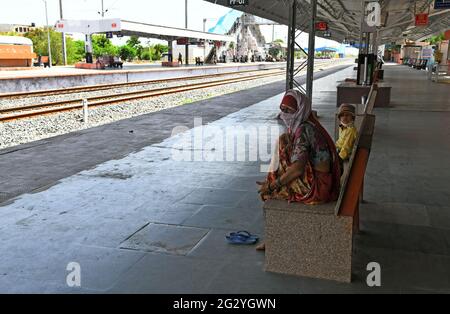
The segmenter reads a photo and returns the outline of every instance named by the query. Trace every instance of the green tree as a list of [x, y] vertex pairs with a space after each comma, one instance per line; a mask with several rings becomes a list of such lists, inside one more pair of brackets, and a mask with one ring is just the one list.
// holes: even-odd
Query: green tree
[[126, 60], [131, 61], [137, 56], [137, 52], [135, 48], [133, 48], [128, 45], [124, 45], [120, 47], [119, 47], [118, 51], [120, 56], [122, 59], [122, 60]]
[[[34, 52], [38, 55], [44, 56], [48, 56], [48, 42], [47, 44], [48, 37], [46, 28], [36, 28], [25, 34], [24, 37], [31, 39], [33, 43]], [[83, 41], [75, 41], [71, 38], [66, 36], [66, 42], [67, 60], [68, 64], [73, 64], [83, 59], [84, 57], [84, 50], [85, 50]], [[51, 42], [52, 60], [52, 64], [57, 65], [63, 65], [62, 50], [62, 38], [61, 33], [54, 31], [52, 28], [50, 31]]]
[[272, 42], [275, 44], [279, 44], [280, 45], [284, 43], [285, 42], [281, 39], [277, 39]]
[[142, 51], [140, 57], [141, 60], [152, 60], [152, 52], [150, 47], [144, 47]]
[[156, 44], [151, 46], [152, 54], [152, 60], [157, 61], [157, 60], [161, 60], [162, 54], [167, 53], [168, 51], [168, 47], [169, 46], [160, 44]]
[[429, 41], [430, 45], [434, 45], [444, 40], [445, 39], [445, 35], [443, 34], [438, 34], [440, 35], [433, 36], [426, 41]]
[[[49, 56], [48, 47], [48, 28], [36, 28], [25, 34], [24, 33], [24, 37], [31, 39], [33, 43], [33, 47], [34, 51], [37, 55], [42, 55]], [[50, 28], [50, 35], [52, 58], [52, 65], [62, 64], [62, 40], [61, 33], [57, 32]]]
[[139, 57], [137, 58], [141, 58], [142, 53], [144, 48], [141, 44], [141, 41], [140, 41], [138, 36], [132, 36], [127, 40], [126, 45], [136, 50], [136, 55]]
[[276, 46], [272, 46], [274, 47], [269, 48], [269, 55], [275, 58], [276, 58], [280, 55], [281, 51], [280, 47]]
[[118, 53], [118, 48], [112, 44], [112, 42], [104, 35], [93, 35], [92, 38], [93, 52], [94, 56], [98, 58], [98, 57], [106, 55], [117, 55]]
[[74, 41], [72, 38], [67, 38], [66, 40], [67, 54], [67, 60], [68, 64], [73, 64], [82, 60], [85, 58], [85, 42], [81, 40]]

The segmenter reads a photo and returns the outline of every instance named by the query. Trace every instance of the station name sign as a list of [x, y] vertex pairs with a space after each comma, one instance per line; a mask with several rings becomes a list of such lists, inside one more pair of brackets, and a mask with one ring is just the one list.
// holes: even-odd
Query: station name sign
[[91, 20], [67, 20], [63, 19], [58, 21], [55, 26], [57, 32], [90, 34], [102, 33], [121, 32], [121, 19], [113, 19]]
[[445, 9], [450, 8], [450, 0], [435, 0], [435, 9]]
[[249, 0], [228, 0], [228, 3], [230, 7], [239, 6], [245, 6], [249, 5]]

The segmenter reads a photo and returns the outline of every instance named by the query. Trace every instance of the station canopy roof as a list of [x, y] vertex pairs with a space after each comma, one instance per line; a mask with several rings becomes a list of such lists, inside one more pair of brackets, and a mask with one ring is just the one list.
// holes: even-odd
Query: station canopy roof
[[[421, 41], [438, 34], [444, 32], [450, 28], [450, 9], [434, 9], [434, 0], [379, 0], [382, 10], [382, 25], [379, 29], [380, 33], [380, 45], [395, 42], [399, 43], [405, 39], [417, 41]], [[317, 15], [318, 21], [324, 21], [329, 23], [329, 31], [331, 35], [328, 39], [343, 41], [344, 39], [358, 41], [360, 30], [362, 10], [362, 0], [318, 0]], [[287, 25], [289, 20], [288, 16], [290, 0], [249, 0], [249, 5], [236, 7], [236, 9], [280, 23]], [[297, 26], [304, 31], [308, 33], [310, 17], [310, 0], [298, 0]], [[429, 21], [428, 26], [415, 26], [415, 13], [429, 13]], [[205, 0], [219, 5], [228, 6], [229, 0]], [[322, 33], [318, 31], [317, 36], [322, 37]]]
[[144, 23], [121, 20], [121, 33], [125, 36], [129, 36], [136, 35], [140, 37], [149, 38], [155, 38], [163, 40], [176, 40], [180, 38], [185, 38], [197, 40], [201, 40], [203, 39], [212, 41], [229, 42], [234, 42], [237, 40], [232, 36], [212, 33], [186, 29], [165, 26], [155, 25]]

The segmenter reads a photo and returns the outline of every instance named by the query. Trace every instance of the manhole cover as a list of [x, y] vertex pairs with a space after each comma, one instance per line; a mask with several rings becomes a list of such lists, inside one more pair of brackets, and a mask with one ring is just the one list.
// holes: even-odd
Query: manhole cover
[[209, 231], [208, 229], [189, 227], [160, 224], [149, 224], [146, 227], [134, 234], [128, 239], [121, 244], [120, 248], [133, 250], [157, 252], [179, 255], [185, 255], [191, 251]]

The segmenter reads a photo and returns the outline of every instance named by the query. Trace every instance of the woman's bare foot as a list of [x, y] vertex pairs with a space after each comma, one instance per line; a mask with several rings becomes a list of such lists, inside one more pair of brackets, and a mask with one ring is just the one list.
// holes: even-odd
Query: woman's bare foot
[[262, 243], [260, 244], [256, 247], [257, 252], [258, 251], [265, 251], [265, 243]]

